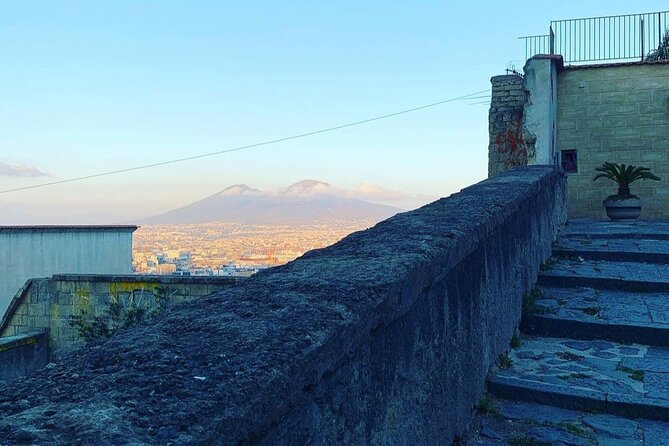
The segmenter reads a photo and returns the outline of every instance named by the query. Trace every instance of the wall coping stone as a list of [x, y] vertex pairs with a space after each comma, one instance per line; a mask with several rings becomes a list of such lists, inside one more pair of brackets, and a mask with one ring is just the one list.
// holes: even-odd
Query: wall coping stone
[[0, 226], [0, 233], [22, 233], [45, 232], [133, 232], [140, 227], [136, 225], [40, 225], [22, 226], [19, 225], [15, 226]]
[[29, 340], [37, 336], [40, 336], [47, 333], [49, 330], [44, 329], [42, 330], [35, 330], [28, 332], [4, 337], [0, 337], [0, 351], [9, 350], [7, 349], [15, 348], [27, 344]]
[[10, 302], [8, 307], [0, 320], [0, 334], [6, 330], [10, 323], [14, 314], [18, 308], [25, 299], [26, 293], [33, 283], [44, 281], [82, 282], [103, 283], [153, 283], [169, 285], [236, 285], [247, 279], [247, 277], [241, 276], [173, 276], [151, 275], [126, 275], [104, 274], [56, 274], [49, 278], [36, 278], [28, 279], [19, 289]]
[[106, 274], [56, 274], [51, 276], [51, 280], [69, 282], [106, 282], [117, 283], [121, 282], [128, 283], [137, 283], [142, 282], [172, 284], [219, 284], [223, 285], [236, 284], [246, 279], [248, 277], [240, 276], [182, 276], [160, 275], [126, 274], [128, 275]]
[[562, 68], [565, 70], [579, 70], [599, 68], [611, 68], [631, 66], [650, 65], [665, 65], [669, 64], [669, 60], [658, 60], [656, 61], [634, 61], [626, 62], [608, 63], [604, 63], [581, 65], [567, 65]]
[[533, 59], [541, 60], [542, 59], [547, 59], [555, 61], [557, 71], [558, 70], [560, 70], [564, 68], [564, 61], [562, 55], [541, 54], [537, 54], [532, 57], [526, 62], [525, 66], [527, 66], [527, 62], [528, 62]]

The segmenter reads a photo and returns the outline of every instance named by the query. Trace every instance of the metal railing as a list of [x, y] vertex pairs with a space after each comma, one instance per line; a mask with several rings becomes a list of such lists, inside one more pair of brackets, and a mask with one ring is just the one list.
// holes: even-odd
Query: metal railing
[[561, 54], [565, 63], [571, 63], [616, 60], [624, 61], [632, 59], [643, 60], [649, 52], [656, 49], [661, 43], [668, 26], [669, 11], [659, 12], [551, 21], [548, 35], [542, 35], [519, 37], [525, 44], [525, 58], [528, 59], [537, 54]]

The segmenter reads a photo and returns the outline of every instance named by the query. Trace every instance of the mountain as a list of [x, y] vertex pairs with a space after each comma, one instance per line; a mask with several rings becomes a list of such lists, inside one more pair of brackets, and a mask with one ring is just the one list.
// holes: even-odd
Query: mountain
[[281, 191], [280, 193], [287, 196], [299, 196], [304, 197], [316, 195], [336, 195], [340, 192], [335, 187], [328, 183], [315, 180], [306, 179], [296, 183]]
[[328, 183], [316, 180], [303, 180], [286, 188], [270, 192], [262, 192], [243, 184], [231, 186], [215, 194], [183, 207], [155, 216], [141, 220], [139, 224], [192, 224], [219, 221], [236, 222], [250, 224], [311, 224], [337, 220], [383, 220], [403, 210], [394, 207], [372, 203], [355, 198], [347, 197], [344, 192]]
[[261, 193], [260, 190], [251, 188], [247, 185], [243, 184], [233, 185], [219, 192], [218, 195], [229, 196], [244, 195], [253, 194], [257, 194]]

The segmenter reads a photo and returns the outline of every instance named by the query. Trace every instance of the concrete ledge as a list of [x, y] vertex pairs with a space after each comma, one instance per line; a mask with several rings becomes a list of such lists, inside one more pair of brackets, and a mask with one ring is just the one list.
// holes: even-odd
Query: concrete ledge
[[58, 274], [52, 276], [52, 280], [68, 282], [105, 282], [118, 283], [122, 282], [129, 283], [147, 283], [180, 284], [205, 284], [228, 285], [234, 285], [244, 280], [246, 277], [230, 276], [177, 276], [132, 274], [126, 275], [104, 274]]
[[5, 380], [28, 376], [41, 369], [48, 363], [48, 334], [46, 330], [42, 330], [18, 335], [0, 338], [0, 380]]

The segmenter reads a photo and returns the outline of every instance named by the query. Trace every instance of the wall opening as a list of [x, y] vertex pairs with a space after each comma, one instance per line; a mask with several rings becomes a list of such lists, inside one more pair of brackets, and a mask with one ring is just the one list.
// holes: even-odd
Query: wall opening
[[569, 173], [578, 173], [577, 150], [573, 149], [567, 150], [561, 150], [561, 165], [564, 172]]

